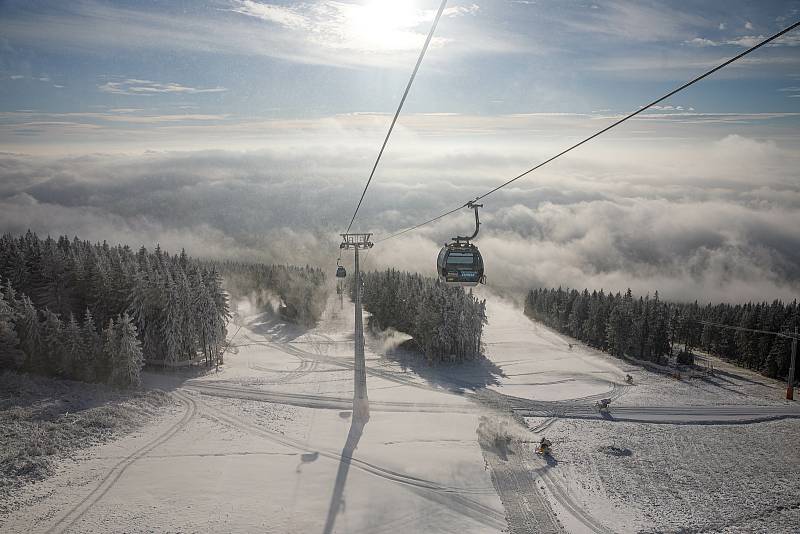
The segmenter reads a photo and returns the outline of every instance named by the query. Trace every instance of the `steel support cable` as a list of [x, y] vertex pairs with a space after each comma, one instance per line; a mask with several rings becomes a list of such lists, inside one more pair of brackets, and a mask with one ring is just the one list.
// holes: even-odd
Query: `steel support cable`
[[350, 222], [345, 233], [349, 233], [360, 209], [367, 191], [370, 185], [398, 118], [406, 100], [418, 71], [435, 32], [435, 30], [446, 6], [447, 0], [442, 0], [441, 4], [438, 10], [417, 61], [393, 118], [370, 174], [354, 212]]
[[754, 329], [738, 326], [730, 325], [695, 319], [688, 319], [691, 321], [700, 324], [719, 328], [745, 332], [764, 334], [776, 336], [791, 339], [800, 339], [799, 337], [791, 333], [771, 331], [758, 329]]
[[471, 202], [479, 201], [542, 167], [632, 118], [725, 67], [800, 26], [799, 21], [771, 36], [721, 64], [689, 81], [659, 98], [620, 119], [579, 142], [489, 191], [462, 205], [438, 216], [375, 241], [379, 243], [399, 236], [417, 229], [454, 213], [467, 206]]

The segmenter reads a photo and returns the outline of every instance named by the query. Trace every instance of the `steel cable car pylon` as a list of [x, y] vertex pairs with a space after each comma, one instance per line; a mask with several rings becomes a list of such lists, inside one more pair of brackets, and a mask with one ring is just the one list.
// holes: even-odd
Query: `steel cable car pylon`
[[437, 272], [440, 280], [446, 284], [452, 286], [471, 287], [485, 282], [484, 266], [482, 257], [477, 247], [470, 242], [478, 235], [480, 228], [480, 222], [478, 209], [484, 206], [471, 201], [464, 206], [474, 210], [475, 216], [475, 231], [470, 237], [458, 236], [453, 238], [453, 242], [447, 244], [441, 249], [437, 259]]
[[342, 250], [354, 250], [354, 270], [353, 274], [355, 319], [354, 324], [354, 382], [353, 415], [354, 421], [366, 422], [369, 418], [369, 407], [367, 391], [364, 349], [364, 342], [361, 297], [362, 283], [359, 262], [359, 250], [367, 250], [373, 247], [373, 243], [370, 241], [371, 233], [364, 234], [341, 234], [343, 240], [340, 246]]

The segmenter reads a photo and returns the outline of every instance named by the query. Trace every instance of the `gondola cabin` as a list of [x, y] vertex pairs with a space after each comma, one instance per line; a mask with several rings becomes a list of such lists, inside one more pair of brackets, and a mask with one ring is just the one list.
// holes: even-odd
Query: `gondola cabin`
[[446, 245], [440, 251], [437, 262], [437, 268], [439, 279], [448, 285], [454, 286], [471, 287], [485, 282], [484, 267], [482, 257], [477, 247], [467, 242], [454, 242]]
[[337, 267], [336, 276], [338, 278], [345, 278], [346, 276], [346, 268], [341, 265]]

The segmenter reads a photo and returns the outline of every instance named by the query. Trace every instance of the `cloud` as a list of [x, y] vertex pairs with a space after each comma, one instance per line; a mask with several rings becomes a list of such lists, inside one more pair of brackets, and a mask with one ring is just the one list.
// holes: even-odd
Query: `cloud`
[[161, 83], [148, 80], [134, 79], [126, 79], [122, 81], [110, 81], [98, 86], [99, 90], [106, 93], [134, 96], [151, 96], [161, 94], [170, 94], [187, 95], [207, 93], [216, 93], [228, 91], [225, 87], [203, 88], [198, 88], [187, 86], [177, 83]]
[[[298, 63], [344, 67], [376, 66], [407, 69], [424, 40], [435, 11], [415, 9], [411, 3], [386, 0], [368, 3], [330, 0], [284, 4], [244, 0], [214, 0], [208, 4], [190, 3], [178, 16], [164, 3], [147, 10], [90, 0], [76, 0], [71, 2], [35, 8], [25, 3], [16, 4], [4, 11], [3, 36], [16, 46], [62, 53], [80, 53], [103, 57], [121, 51], [168, 50], [172, 53], [235, 55], [250, 57], [269, 57]], [[448, 48], [447, 60], [478, 53], [530, 51], [521, 38], [511, 35], [507, 31], [472, 22], [479, 9], [475, 3], [450, 5], [446, 24], [441, 25], [432, 44], [435, 49]]]
[[[519, 291], [537, 285], [656, 291], [669, 298], [699, 300], [791, 299], [800, 295], [800, 192], [795, 170], [800, 164], [796, 137], [771, 142], [738, 135], [703, 134], [693, 139], [674, 137], [682, 123], [674, 121], [659, 126], [659, 143], [624, 132], [585, 147], [486, 199], [478, 243], [485, 255], [490, 284]], [[364, 116], [350, 122], [326, 123], [330, 136], [293, 138], [257, 151], [152, 152], [138, 155], [87, 155], [79, 157], [34, 157], [6, 154], [0, 158], [0, 231], [80, 234], [83, 238], [186, 250], [195, 255], [316, 264], [329, 268], [335, 263], [337, 234], [348, 221], [375, 150], [372, 131], [363, 131]], [[537, 124], [552, 134], [553, 125], [567, 121], [576, 133], [579, 123], [609, 120], [570, 116], [534, 115], [506, 119], [506, 133], [492, 141], [428, 137], [418, 127], [400, 126], [356, 221], [356, 230], [373, 231], [378, 238], [450, 209], [555, 153], [562, 143], [546, 137], [516, 139], [519, 125]], [[364, 260], [368, 268], [400, 267], [433, 275], [436, 251], [444, 241], [471, 228], [470, 214], [465, 210], [405, 236], [376, 246]], [[481, 117], [456, 117], [465, 132], [481, 127]], [[423, 125], [454, 117], [417, 117]], [[648, 119], [632, 129], [647, 127]]]
[[276, 23], [282, 26], [294, 29], [306, 29], [312, 24], [311, 20], [290, 7], [267, 4], [250, 0], [240, 0], [237, 5], [231, 8], [231, 11], [245, 15]]
[[757, 44], [765, 39], [766, 37], [762, 35], [756, 36], [743, 36], [736, 39], [729, 40], [725, 42], [725, 44], [739, 46], [745, 48], [749, 48]]
[[[682, 43], [687, 46], [673, 48], [667, 53], [654, 54], [648, 51], [639, 52], [635, 50], [629, 51], [625, 55], [602, 58], [587, 64], [585, 68], [593, 71], [608, 72], [618, 76], [628, 75], [637, 82], [644, 80], [661, 80], [673, 82], [695, 76], [700, 72], [717, 66], [731, 58], [736, 52], [722, 48], [725, 43], [721, 41], [702, 44], [693, 43], [689, 40]], [[772, 47], [768, 49], [738, 60], [721, 71], [717, 76], [722, 76], [727, 78], [762, 77], [767, 73], [778, 76], [785, 76], [787, 72], [800, 65], [800, 56], [785, 49], [786, 45], [780, 44]]]
[[[33, 111], [0, 112], [0, 150], [43, 155], [95, 152], [141, 152], [149, 149], [186, 151], [204, 149], [256, 150], [268, 147], [324, 146], [346, 151], [374, 149], [375, 139], [383, 135], [392, 116], [379, 113], [344, 114], [304, 119], [272, 118], [191, 112], [164, 113], [131, 110], [92, 112], [52, 113]], [[492, 116], [459, 114], [407, 114], [402, 117], [392, 138], [392, 146], [406, 147], [427, 155], [433, 150], [455, 150], [475, 166], [506, 164], [518, 149], [529, 156], [520, 160], [520, 166], [534, 154], [545, 155], [539, 148], [532, 153], [530, 147], [548, 147], [554, 154], [565, 147], [553, 140], [589, 135], [622, 117], [622, 113], [535, 113]], [[800, 113], [703, 113], [678, 103], [643, 113], [615, 132], [615, 138], [639, 140], [648, 138], [693, 139], [703, 140], [718, 134], [721, 127], [734, 125], [741, 132], [756, 136], [769, 136], [796, 123]], [[434, 165], [435, 157], [423, 156], [408, 164], [430, 160]], [[508, 147], [505, 154], [496, 148], [502, 144]], [[490, 151], [483, 150], [483, 145], [493, 147]]]
[[775, 40], [767, 46], [800, 46], [800, 36], [795, 30], [795, 32], [783, 35], [783, 36]]
[[[433, 20], [435, 11], [417, 9], [410, 3], [379, 0], [367, 3], [360, 3], [326, 0], [310, 4], [296, 4], [292, 6], [282, 6], [248, 0], [237, 0], [231, 11], [277, 25], [293, 32], [302, 33], [303, 37], [320, 46], [332, 49], [370, 52], [405, 51], [419, 51], [429, 29], [423, 26]], [[444, 10], [445, 17], [456, 17], [475, 14], [480, 8], [477, 4], [452, 6]], [[438, 36], [432, 41], [433, 46], [440, 46], [447, 41]]]
[[739, 46], [745, 48], [749, 48], [764, 40], [766, 37], [762, 35], [757, 36], [744, 36], [734, 39], [716, 41], [704, 38], [694, 38], [690, 40], [684, 41], [684, 43], [692, 46], [701, 47], [735, 46]]
[[566, 18], [561, 10], [555, 10], [550, 13], [542, 13], [552, 24], [567, 28], [571, 31], [584, 35], [602, 36], [607, 39], [646, 42], [671, 41], [687, 39], [694, 29], [708, 27], [713, 24], [708, 18], [695, 12], [681, 10], [672, 5], [655, 2], [642, 3], [611, 0], [587, 10], [575, 10]]
[[703, 47], [716, 46], [720, 46], [721, 43], [711, 40], [703, 38], [697, 38], [697, 37], [690, 40], [684, 41], [684, 43], [694, 46]]
[[[684, 41], [684, 44], [697, 47], [738, 46], [744, 48], [749, 48], [765, 40], [767, 36], [761, 35], [748, 35], [732, 39], [720, 40], [716, 41], [704, 38], [696, 37], [692, 39]], [[798, 36], [789, 34], [783, 36], [767, 45], [771, 47], [780, 46], [796, 46], [800, 45], [800, 39]]]
[[18, 74], [14, 74], [7, 77], [12, 80], [16, 80], [29, 79], [42, 82], [48, 83], [52, 81], [51, 77], [45, 74], [37, 76], [30, 77], [23, 75]]
[[671, 105], [656, 105], [649, 108], [658, 111], [675, 111], [694, 110], [694, 108], [686, 108], [680, 105], [675, 106]]
[[443, 15], [445, 16], [452, 17], [470, 15], [474, 15], [479, 12], [481, 6], [474, 4], [449, 7], [445, 8]]
[[[106, 135], [110, 137], [120, 134], [136, 137], [136, 131], [130, 128], [135, 126], [141, 129], [163, 125], [173, 126], [183, 124], [202, 124], [217, 125], [227, 120], [230, 115], [224, 114], [178, 113], [158, 114], [135, 108], [117, 108], [102, 112], [66, 112], [60, 113], [42, 112], [30, 110], [21, 110], [13, 112], [0, 112], [0, 118], [5, 120], [5, 127], [12, 131], [16, 128], [30, 126], [31, 124], [60, 126], [65, 125], [92, 127], [97, 130], [99, 135]], [[152, 130], [148, 133], [140, 132], [145, 135], [153, 135]], [[53, 130], [52, 135], [58, 135], [58, 130]]]

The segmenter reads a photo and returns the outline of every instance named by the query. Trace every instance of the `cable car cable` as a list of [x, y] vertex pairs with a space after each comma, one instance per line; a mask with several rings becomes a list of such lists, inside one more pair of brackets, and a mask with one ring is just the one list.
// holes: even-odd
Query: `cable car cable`
[[349, 233], [364, 199], [366, 193], [374, 176], [375, 172], [390, 138], [391, 134], [399, 116], [424, 57], [435, 32], [436, 28], [446, 6], [447, 0], [442, 0], [441, 4], [435, 17], [433, 23], [404, 92], [377, 157], [361, 195], [350, 222], [345, 233]]
[[392, 234], [387, 237], [376, 240], [376, 244], [402, 235], [434, 222], [469, 206], [470, 202], [475, 202], [481, 200], [512, 183], [520, 179], [604, 133], [632, 118], [725, 67], [800, 26], [800, 20], [790, 26], [749, 48], [741, 53], [693, 79], [650, 103], [631, 113], [539, 164], [468, 202], [460, 206], [424, 222]]
[[732, 325], [729, 325], [697, 319], [689, 319], [687, 320], [701, 324], [705, 326], [709, 326], [732, 330], [772, 335], [789, 339], [800, 339], [797, 335], [790, 332], [782, 331], [784, 332], [771, 331], [759, 329], [754, 329]]
[[[442, 0], [430, 30], [411, 75], [408, 83], [386, 135], [382, 145], [352, 217], [345, 233], [349, 233], [364, 199], [366, 193], [370, 185], [388, 142], [394, 127], [408, 95], [411, 87], [434, 34], [439, 21], [446, 7], [447, 0]], [[338, 255], [337, 266], [342, 258], [341, 248]], [[340, 272], [337, 267], [337, 274]]]

